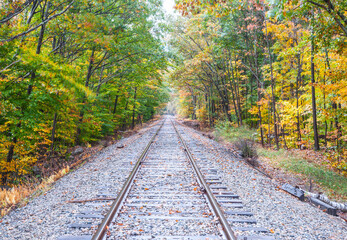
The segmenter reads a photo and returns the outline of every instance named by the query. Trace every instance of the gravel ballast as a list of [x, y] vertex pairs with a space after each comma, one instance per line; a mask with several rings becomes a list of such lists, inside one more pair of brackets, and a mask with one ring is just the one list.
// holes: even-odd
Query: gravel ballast
[[341, 218], [332, 216], [325, 213], [316, 207], [312, 206], [306, 202], [302, 202], [289, 194], [278, 188], [277, 183], [265, 176], [249, 166], [245, 161], [235, 155], [219, 143], [204, 136], [199, 132], [183, 125], [177, 125], [182, 135], [188, 146], [194, 154], [198, 164], [200, 159], [204, 158], [213, 162], [215, 168], [218, 169], [218, 175], [222, 177], [223, 184], [234, 193], [240, 196], [246, 209], [254, 213], [254, 217], [261, 226], [270, 230], [276, 239], [302, 239], [309, 240], [336, 239], [343, 240], [347, 239], [347, 227], [345, 222]]
[[[54, 184], [50, 190], [29, 202], [26, 206], [16, 209], [0, 220], [0, 239], [8, 240], [17, 239], [62, 239], [67, 236], [75, 236], [90, 235], [101, 221], [113, 200], [77, 202], [81, 200], [101, 199], [105, 198], [114, 199], [120, 190], [133, 167], [135, 162], [159, 126], [158, 121], [146, 128], [140, 130], [137, 134], [121, 140], [116, 144], [108, 147], [90, 158], [83, 166], [63, 177]], [[317, 208], [299, 200], [278, 188], [276, 182], [256, 171], [222, 145], [204, 136], [199, 132], [188, 127], [177, 124], [177, 128], [186, 142], [198, 164], [202, 168], [208, 164], [216, 169], [223, 185], [230, 191], [240, 196], [244, 206], [244, 211], [253, 212], [257, 223], [253, 226], [267, 228], [276, 239], [305, 239], [309, 240], [316, 239], [347, 239], [346, 235], [347, 229], [346, 223], [340, 218], [329, 215]], [[146, 226], [142, 226], [144, 231], [153, 231]], [[167, 233], [171, 234], [173, 230], [168, 229]], [[173, 224], [166, 221], [168, 227]], [[235, 223], [232, 227], [239, 227]], [[185, 209], [179, 209], [182, 213]], [[188, 220], [185, 224], [191, 224]], [[148, 219], [149, 224], [152, 219]]]
[[[69, 203], [68, 201], [84, 200], [109, 197], [115, 197], [121, 188], [133, 167], [133, 163], [139, 156], [144, 148], [159, 126], [158, 124], [153, 124], [146, 128], [139, 130], [137, 134], [121, 140], [117, 143], [104, 149], [95, 155], [85, 164], [81, 167], [58, 180], [49, 191], [31, 201], [25, 206], [11, 212], [1, 220], [0, 227], [0, 240], [28, 239], [57, 239], [63, 236], [89, 234], [89, 228], [72, 228], [71, 226], [78, 224], [83, 224], [95, 226], [100, 223], [102, 219], [97, 217], [106, 213], [112, 201], [87, 202], [83, 203]], [[94, 216], [92, 220], [88, 218], [81, 218], [81, 213]], [[105, 192], [115, 194], [112, 196], [104, 196]]]
[[218, 221], [214, 221], [214, 217], [209, 207], [208, 202], [203, 193], [199, 191], [197, 179], [181, 145], [173, 126], [167, 118], [165, 122], [142, 162], [136, 175], [136, 179], [129, 192], [129, 195], [124, 202], [116, 219], [109, 227], [109, 233], [106, 239], [156, 239], [160, 238], [167, 239], [184, 239], [191, 239], [196, 237], [199, 239], [222, 239], [218, 225]]

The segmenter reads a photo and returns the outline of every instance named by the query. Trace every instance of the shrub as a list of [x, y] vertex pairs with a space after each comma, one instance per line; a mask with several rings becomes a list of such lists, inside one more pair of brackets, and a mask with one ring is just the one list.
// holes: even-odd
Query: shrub
[[239, 140], [240, 138], [245, 139], [254, 139], [256, 136], [256, 131], [255, 131], [244, 125], [239, 127], [227, 121], [218, 121], [215, 127], [215, 133], [217, 137], [221, 137], [227, 141], [235, 142]]
[[239, 151], [240, 149], [241, 155], [242, 157], [247, 158], [254, 159], [258, 157], [256, 148], [255, 143], [251, 140], [243, 138], [242, 138], [235, 142], [234, 145]]

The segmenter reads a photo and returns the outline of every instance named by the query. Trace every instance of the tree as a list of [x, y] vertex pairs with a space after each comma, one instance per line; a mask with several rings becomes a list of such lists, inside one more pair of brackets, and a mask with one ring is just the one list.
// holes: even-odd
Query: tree
[[[1, 17], [0, 42], [0, 50], [2, 57], [0, 61], [0, 113], [0, 167], [3, 184], [12, 184], [20, 182], [23, 177], [31, 172], [31, 168], [38, 158], [44, 158], [48, 161], [55, 156], [64, 156], [68, 148], [76, 144], [83, 144], [114, 133], [122, 127], [130, 126], [129, 118], [133, 115], [134, 125], [139, 114], [146, 115], [146, 120], [153, 116], [166, 97], [158, 92], [165, 91], [162, 82], [162, 71], [167, 65], [167, 57], [161, 39], [162, 30], [154, 32], [155, 19], [160, 18], [160, 4], [155, 0], [145, 1], [135, 1], [121, 0], [116, 2], [107, 0], [86, 1], [82, 0], [63, 1], [59, 0], [29, 0], [24, 2], [6, 1], [0, 6]], [[135, 86], [137, 98], [131, 104], [127, 101]], [[155, 87], [157, 91], [147, 91], [149, 82]], [[150, 113], [141, 112], [142, 103]]]
[[[229, 119], [237, 125], [244, 124], [259, 130], [259, 141], [264, 145], [271, 146], [274, 139], [277, 150], [280, 146], [287, 148], [312, 148], [318, 150], [324, 141], [323, 149], [331, 160], [331, 165], [339, 169], [345, 169], [346, 165], [345, 151], [346, 119], [342, 112], [346, 110], [346, 62], [346, 37], [345, 33], [346, 5], [343, 1], [251, 1], [204, 1], [182, 0], [177, 2], [176, 7], [182, 14], [183, 20], [176, 24], [183, 26], [180, 39], [175, 38], [178, 32], [173, 33], [172, 46], [179, 58], [171, 78], [174, 86], [179, 90], [180, 104], [179, 113], [186, 116], [191, 115], [192, 95], [196, 96], [197, 101], [193, 105], [202, 106], [210, 111], [200, 111], [198, 118], [202, 120], [211, 119], [220, 121], [225, 119], [225, 108], [230, 115]], [[208, 29], [213, 23], [213, 30]]]

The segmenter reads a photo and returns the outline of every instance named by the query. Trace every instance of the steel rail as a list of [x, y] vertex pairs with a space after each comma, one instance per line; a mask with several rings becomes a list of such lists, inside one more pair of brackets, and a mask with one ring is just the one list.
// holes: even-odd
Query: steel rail
[[123, 186], [121, 191], [118, 195], [116, 199], [111, 206], [109, 211], [105, 218], [103, 220], [99, 225], [97, 232], [93, 235], [92, 240], [100, 240], [104, 239], [106, 232], [107, 234], [108, 227], [112, 221], [115, 215], [118, 211], [129, 190], [132, 185], [135, 176], [138, 171], [142, 161], [146, 156], [150, 147], [154, 141], [155, 138], [162, 127], [165, 121], [166, 120], [164, 120], [145, 148], [140, 156], [137, 161], [127, 180]]
[[223, 212], [220, 208], [220, 206], [216, 200], [213, 194], [205, 180], [199, 168], [196, 163], [194, 158], [191, 153], [188, 147], [184, 141], [182, 137], [172, 120], [171, 121], [172, 125], [173, 125], [176, 132], [180, 139], [183, 146], [184, 146], [184, 150], [197, 176], [199, 181], [204, 189], [208, 199], [212, 207], [215, 214], [219, 220], [222, 226], [225, 237], [229, 240], [237, 240], [237, 237], [236, 237], [234, 232], [231, 228], [229, 223], [226, 218]]

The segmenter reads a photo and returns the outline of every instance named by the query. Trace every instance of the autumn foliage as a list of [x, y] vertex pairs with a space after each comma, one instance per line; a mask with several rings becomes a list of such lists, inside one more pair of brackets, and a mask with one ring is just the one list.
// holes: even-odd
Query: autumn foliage
[[33, 174], [32, 166], [42, 157], [46, 159], [64, 156], [67, 162], [69, 157], [67, 149], [75, 145], [93, 141], [148, 120], [155, 114], [167, 97], [162, 82], [162, 70], [166, 68], [167, 58], [163, 50], [160, 31], [154, 32], [155, 19], [160, 18], [160, 4], [154, 0], [147, 1], [71, 0], [33, 0], [31, 1], [3, 1], [0, 6], [0, 185], [10, 185], [22, 182], [29, 175]]
[[181, 0], [177, 2], [176, 8], [185, 17], [177, 21], [171, 43], [178, 56], [176, 60], [177, 66], [171, 77], [177, 90], [180, 101], [179, 114], [203, 121], [212, 126], [218, 121], [225, 120], [239, 126], [247, 125], [258, 130], [257, 140], [263, 145], [277, 148], [324, 149], [332, 167], [340, 173], [346, 174], [347, 106], [347, 44], [346, 19], [347, 5], [345, 1], [228, 1]]

